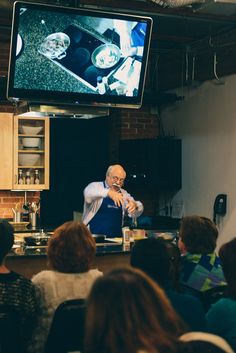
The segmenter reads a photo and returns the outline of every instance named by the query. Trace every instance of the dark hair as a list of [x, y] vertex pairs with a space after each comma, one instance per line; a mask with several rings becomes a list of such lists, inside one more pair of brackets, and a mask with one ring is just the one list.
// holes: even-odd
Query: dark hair
[[1, 265], [3, 261], [8, 252], [10, 251], [14, 243], [14, 229], [10, 223], [6, 220], [2, 219], [0, 219], [0, 263]]
[[130, 262], [132, 266], [138, 268], [142, 270], [150, 276], [156, 281], [163, 287], [167, 286], [169, 281], [169, 277], [170, 263], [169, 256], [165, 242], [163, 239], [153, 237], [153, 238], [144, 239], [136, 241], [132, 249]]
[[195, 215], [191, 216], [187, 216], [182, 218], [180, 225], [180, 230], [179, 235], [186, 248], [187, 251], [191, 253], [201, 254], [205, 254], [214, 252], [216, 246], [216, 242], [218, 235], [218, 231], [215, 225], [209, 218], [208, 218]]
[[163, 352], [177, 352], [178, 346], [178, 337], [184, 330], [184, 325], [176, 313], [165, 295], [163, 290], [149, 277], [140, 270], [126, 267], [128, 268], [115, 269], [96, 280], [93, 286], [87, 301], [87, 308], [84, 353], [137, 353], [139, 349], [150, 353]]
[[219, 256], [221, 260], [222, 267], [228, 287], [227, 290], [227, 294], [235, 299], [236, 299], [236, 238], [233, 238], [232, 240], [222, 245], [219, 250]]
[[48, 257], [49, 264], [51, 268], [60, 272], [69, 273], [78, 273], [87, 272], [91, 267], [93, 259], [95, 255], [96, 249], [96, 243], [88, 229], [85, 224], [75, 221], [70, 221], [65, 223], [56, 229], [52, 238], [49, 242], [47, 253]]

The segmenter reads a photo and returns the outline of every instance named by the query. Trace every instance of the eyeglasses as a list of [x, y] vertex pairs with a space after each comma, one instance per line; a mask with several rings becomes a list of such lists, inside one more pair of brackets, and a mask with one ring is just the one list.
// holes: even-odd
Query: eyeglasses
[[114, 180], [114, 182], [118, 182], [118, 181], [122, 183], [124, 183], [125, 179], [126, 178], [120, 178], [116, 176], [111, 176], [112, 180]]

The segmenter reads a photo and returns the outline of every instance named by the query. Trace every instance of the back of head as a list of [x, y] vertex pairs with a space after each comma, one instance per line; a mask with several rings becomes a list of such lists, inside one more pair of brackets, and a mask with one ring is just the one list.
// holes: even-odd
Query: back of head
[[163, 287], [167, 286], [169, 281], [169, 277], [170, 263], [169, 256], [165, 242], [163, 239], [151, 237], [152, 238], [144, 239], [135, 242], [131, 252], [131, 258], [130, 262], [132, 266], [141, 269], [156, 281]]
[[0, 263], [1, 265], [4, 259], [4, 258], [11, 249], [14, 243], [14, 230], [11, 224], [9, 224], [9, 222], [3, 219], [1, 219], [0, 222]]
[[232, 240], [226, 243], [221, 246], [219, 252], [219, 256], [221, 260], [223, 270], [228, 286], [228, 294], [235, 299], [236, 299], [236, 238], [233, 238]]
[[126, 267], [128, 268], [116, 269], [97, 279], [93, 286], [87, 301], [86, 334], [85, 345], [85, 353], [93, 353], [97, 352], [102, 353], [115, 353], [119, 352], [126, 353], [135, 353], [139, 350], [143, 350], [149, 352], [159, 352], [159, 349], [165, 350], [171, 353], [176, 351], [176, 344], [179, 335], [182, 331], [182, 323], [170, 304], [163, 291], [159, 286], [140, 270]]
[[49, 242], [47, 251], [48, 259], [51, 268], [57, 271], [67, 273], [78, 273], [87, 272], [91, 268], [93, 259], [95, 255], [96, 249], [96, 243], [86, 225], [80, 222], [76, 221], [70, 221], [65, 223], [56, 229], [53, 236]]
[[214, 223], [208, 218], [200, 216], [195, 215], [191, 216], [187, 216], [182, 219], [180, 226], [180, 231], [179, 235], [186, 248], [187, 252], [198, 254], [205, 254], [214, 252], [216, 246], [216, 242], [218, 235], [218, 231]]

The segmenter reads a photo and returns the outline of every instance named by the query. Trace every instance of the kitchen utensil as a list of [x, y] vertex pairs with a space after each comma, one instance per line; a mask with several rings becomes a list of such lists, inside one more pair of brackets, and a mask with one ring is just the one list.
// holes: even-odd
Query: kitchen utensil
[[113, 67], [120, 59], [121, 55], [120, 48], [114, 44], [108, 44], [110, 43], [101, 45], [94, 50], [91, 56], [91, 60], [94, 66], [99, 67], [97, 68], [105, 69]]
[[93, 238], [94, 238], [96, 243], [101, 243], [105, 240], [106, 236], [102, 234], [92, 234]]
[[39, 147], [40, 139], [41, 138], [32, 138], [26, 137], [28, 138], [22, 138], [22, 143], [24, 148], [37, 148]]
[[19, 158], [18, 156], [19, 161], [19, 165], [22, 166], [33, 166], [38, 164], [40, 157], [40, 155], [38, 154], [34, 154], [28, 153], [26, 154], [19, 154]]
[[43, 127], [44, 126], [35, 126], [21, 125], [20, 128], [20, 132], [27, 135], [36, 135], [40, 133], [42, 131]]
[[45, 236], [43, 237], [39, 234], [41, 233], [36, 233], [32, 236], [28, 236], [24, 237], [24, 240], [27, 246], [46, 246], [48, 242], [49, 238], [50, 237]]
[[35, 212], [30, 212], [29, 215], [29, 221], [31, 225], [32, 228], [36, 228], [37, 224], [37, 213]]
[[59, 59], [59, 60], [65, 57], [66, 55], [66, 51], [68, 48], [70, 44], [70, 39], [68, 35], [62, 32], [59, 32], [51, 34], [45, 38], [40, 46], [39, 51], [40, 53], [44, 55], [50, 59]]
[[25, 230], [26, 228], [29, 224], [29, 222], [9, 222], [13, 227], [15, 231]]
[[12, 208], [13, 212], [13, 222], [21, 222], [22, 218], [22, 213], [18, 211], [16, 211], [13, 209]]

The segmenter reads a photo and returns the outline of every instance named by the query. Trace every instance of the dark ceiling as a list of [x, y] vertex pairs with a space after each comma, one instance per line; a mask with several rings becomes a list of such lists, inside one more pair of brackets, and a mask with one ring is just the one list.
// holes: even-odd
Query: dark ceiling
[[[135, 0], [83, 0], [79, 1], [73, 0], [47, 0], [38, 2], [51, 4], [76, 7], [81, 6], [105, 8], [120, 11], [121, 9], [131, 13], [141, 13], [153, 17], [154, 21], [154, 25], [151, 46], [148, 86], [150, 90], [157, 90], [162, 91], [185, 84], [191, 84], [192, 81], [202, 81], [213, 78], [218, 79], [223, 76], [229, 74], [236, 73], [236, 3], [223, 1], [204, 2], [204, 4], [195, 4], [184, 7], [171, 8], [163, 7], [151, 1]], [[9, 0], [0, 0], [0, 45], [1, 49], [0, 64], [0, 76], [7, 76], [8, 57], [11, 27], [11, 17], [13, 1]]]

